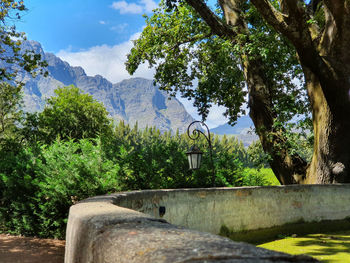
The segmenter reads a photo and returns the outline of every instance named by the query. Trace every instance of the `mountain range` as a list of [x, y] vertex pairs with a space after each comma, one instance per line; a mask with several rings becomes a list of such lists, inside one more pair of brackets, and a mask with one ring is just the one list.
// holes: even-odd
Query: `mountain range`
[[175, 98], [170, 96], [164, 91], [159, 90], [157, 86], [153, 85], [153, 81], [141, 78], [134, 78], [122, 81], [114, 84], [109, 81], [100, 75], [92, 76], [87, 76], [83, 68], [79, 67], [72, 67], [68, 63], [63, 61], [52, 53], [45, 53], [39, 43], [34, 41], [26, 41], [23, 45], [23, 50], [33, 50], [37, 53], [41, 54], [42, 58], [48, 62], [48, 76], [46, 77], [40, 75], [33, 79], [29, 74], [23, 72], [18, 75], [18, 80], [25, 82], [24, 95], [24, 110], [29, 112], [40, 111], [44, 108], [46, 99], [54, 95], [54, 90], [58, 87], [70, 85], [75, 85], [85, 92], [92, 95], [98, 101], [103, 103], [112, 118], [117, 121], [123, 120], [133, 126], [137, 122], [139, 128], [151, 127], [155, 126], [163, 132], [168, 131], [175, 132], [177, 129], [181, 133], [186, 131], [187, 127], [194, 119], [187, 112], [181, 102]]
[[[118, 83], [112, 83], [100, 75], [91, 76], [87, 76], [83, 68], [71, 66], [66, 62], [51, 53], [45, 53], [39, 42], [33, 41], [25, 41], [22, 47], [23, 50], [32, 50], [41, 55], [43, 59], [47, 61], [48, 65], [47, 69], [49, 73], [47, 77], [40, 75], [33, 79], [28, 73], [22, 72], [18, 74], [18, 80], [25, 82], [24, 93], [24, 110], [30, 112], [40, 111], [44, 108], [46, 100], [50, 97], [55, 95], [54, 91], [57, 87], [61, 87], [71, 85], [75, 85], [85, 92], [92, 95], [98, 101], [103, 103], [112, 118], [117, 121], [123, 120], [133, 126], [137, 122], [139, 128], [151, 127], [155, 126], [163, 132], [168, 131], [175, 132], [177, 129], [181, 133], [185, 132], [188, 126], [194, 119], [187, 112], [181, 102], [174, 97], [170, 97], [165, 91], [161, 91], [157, 86], [153, 85], [153, 81], [141, 78], [134, 78], [122, 81]], [[237, 124], [233, 127], [227, 124], [221, 125], [211, 130], [212, 133], [219, 134], [235, 134], [239, 139], [243, 140], [245, 145], [249, 145], [251, 141], [256, 140], [256, 136], [246, 133], [252, 126], [252, 122], [248, 116], [244, 116], [238, 119]]]

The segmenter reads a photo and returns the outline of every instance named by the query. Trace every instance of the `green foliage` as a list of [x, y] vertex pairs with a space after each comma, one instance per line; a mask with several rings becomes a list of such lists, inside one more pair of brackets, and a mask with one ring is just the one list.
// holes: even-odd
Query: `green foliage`
[[243, 177], [243, 185], [265, 186], [268, 185], [280, 185], [279, 181], [278, 181], [273, 172], [270, 168], [262, 168], [258, 169], [252, 168], [245, 168], [243, 172], [244, 176]]
[[31, 148], [23, 148], [18, 142], [10, 141], [6, 141], [6, 144], [0, 150], [0, 232], [6, 231], [10, 233], [28, 235], [36, 235], [39, 226], [39, 222], [34, 214], [37, 209], [36, 194], [39, 190], [38, 186], [37, 173], [35, 162], [35, 157]]
[[251, 167], [264, 168], [269, 166], [269, 164], [268, 163], [271, 157], [269, 155], [265, 153], [259, 140], [255, 142], [253, 142], [247, 149], [247, 153], [249, 157], [249, 166]]
[[[212, 105], [217, 104], [226, 108], [225, 114], [229, 119], [229, 123], [234, 123], [240, 115], [244, 113], [244, 101], [249, 106], [253, 105], [261, 110], [266, 109], [264, 122], [260, 120], [254, 120], [257, 126], [256, 131], [265, 142], [265, 150], [269, 152], [269, 156], [260, 152], [261, 148], [251, 149], [255, 157], [250, 162], [254, 165], [258, 164], [264, 167], [282, 152], [294, 156], [298, 155], [310, 159], [310, 147], [304, 148], [307, 142], [312, 142], [312, 136], [308, 135], [313, 129], [311, 118], [311, 112], [302, 69], [299, 63], [294, 46], [282, 35], [268, 25], [254, 6], [250, 1], [242, 1], [239, 5], [243, 20], [247, 27], [237, 25], [230, 28], [232, 34], [220, 34], [215, 26], [206, 24], [203, 13], [210, 13], [203, 10], [202, 16], [192, 8], [195, 4], [187, 4], [188, 1], [167, 0], [161, 1], [158, 9], [150, 16], [146, 16], [146, 26], [138, 39], [134, 42], [134, 46], [128, 56], [126, 67], [130, 74], [134, 73], [140, 64], [147, 62], [156, 68], [154, 79], [160, 87], [173, 95], [179, 92], [181, 96], [194, 100], [194, 104], [202, 118], [206, 118]], [[212, 11], [211, 16], [226, 25], [225, 18], [222, 9]], [[281, 4], [277, 1], [269, 1], [279, 10]], [[317, 24], [321, 24], [316, 16], [323, 11], [321, 7], [314, 18]], [[258, 83], [259, 76], [267, 89], [261, 88]], [[279, 140], [269, 139], [279, 137]], [[299, 142], [304, 142], [301, 148]], [[249, 96], [245, 96], [249, 90]]]
[[39, 190], [36, 194], [36, 202], [38, 202], [38, 209], [35, 214], [40, 222], [40, 229], [36, 234], [42, 236], [47, 236], [59, 238], [64, 238], [64, 232], [68, 215], [69, 207], [79, 201], [88, 197], [105, 194], [121, 190], [118, 181], [120, 168], [118, 164], [106, 159], [101, 149], [101, 145], [99, 139], [93, 140], [84, 139], [77, 142], [69, 141], [65, 142], [57, 141], [49, 146], [43, 146], [40, 158], [38, 160], [38, 175], [41, 179], [39, 183]]
[[202, 117], [206, 117], [213, 102], [224, 106], [228, 109], [226, 113], [234, 123], [238, 114], [244, 111], [242, 107], [245, 95], [243, 74], [239, 67], [239, 55], [232, 53], [233, 47], [231, 41], [222, 39], [212, 34], [210, 29], [194, 10], [184, 3], [180, 3], [177, 8], [170, 11], [161, 0], [160, 8], [156, 9], [151, 17], [146, 17], [146, 25], [139, 39], [134, 42], [134, 47], [128, 57], [126, 66], [129, 73], [133, 73], [140, 64], [147, 61], [150, 65], [156, 67], [156, 72], [154, 78], [161, 88], [173, 94], [180, 92], [182, 96], [194, 99], [194, 103]]
[[43, 112], [39, 113], [38, 118], [39, 131], [45, 142], [50, 143], [58, 137], [64, 140], [71, 139], [94, 138], [99, 135], [103, 135], [110, 131], [111, 131], [110, 122], [108, 117], [108, 113], [102, 104], [93, 99], [91, 95], [82, 93], [82, 92], [79, 88], [72, 86], [60, 88], [55, 90], [56, 96], [49, 98]]
[[[286, 139], [280, 146], [288, 150], [291, 155], [297, 154], [305, 160], [309, 162], [311, 161], [313, 150], [314, 135], [308, 130], [304, 130], [305, 126], [311, 127], [311, 120], [305, 120], [298, 123], [287, 123], [275, 122], [274, 126], [276, 130], [282, 131]], [[303, 122], [307, 122], [307, 124], [303, 124]]]
[[22, 116], [22, 112], [20, 109], [20, 105], [22, 97], [21, 90], [21, 86], [13, 86], [5, 82], [0, 82], [0, 146], [4, 140], [14, 138], [16, 137], [18, 130], [17, 126]]
[[121, 191], [118, 181], [120, 168], [118, 164], [106, 159], [101, 148], [101, 144], [98, 139], [94, 140], [83, 139], [78, 142], [69, 141], [65, 142], [57, 141], [49, 146], [42, 146], [36, 149], [27, 146], [23, 148], [18, 144], [12, 143], [6, 150], [2, 148], [1, 155], [5, 157], [0, 159], [0, 198], [1, 202], [0, 213], [0, 232], [8, 232], [17, 234], [34, 235], [44, 237], [64, 238], [65, 227], [70, 206], [80, 200], [92, 196]]
[[[188, 170], [188, 161], [185, 153], [190, 148], [193, 143], [186, 134], [180, 135], [178, 134], [172, 135], [168, 133], [162, 134], [154, 128], [147, 128], [143, 131], [138, 131], [121, 122], [115, 129], [116, 137], [108, 139], [108, 143], [104, 145], [105, 150], [112, 159], [120, 164], [122, 175], [120, 181], [124, 188], [129, 189], [148, 189], [171, 188], [211, 187], [213, 175], [212, 170], [212, 165], [208, 149], [207, 141], [202, 136], [196, 141], [196, 145], [205, 151], [203, 158], [201, 169], [193, 172]], [[217, 135], [213, 141], [213, 157], [215, 168], [215, 186], [243, 186], [242, 172], [249, 159], [243, 146], [243, 144], [238, 142], [234, 137], [228, 138], [224, 136], [221, 140]]]
[[41, 60], [41, 55], [29, 50], [21, 50], [21, 45], [24, 40], [26, 40], [24, 33], [17, 32], [14, 24], [10, 24], [21, 18], [21, 13], [27, 10], [24, 4], [24, 1], [8, 0], [1, 0], [0, 3], [0, 75], [0, 81], [14, 81], [16, 84], [21, 84], [14, 80], [18, 71], [23, 69], [34, 76], [38, 74], [48, 74], [45, 70], [47, 63]]
[[[134, 42], [134, 46], [128, 56], [126, 67], [131, 75], [141, 63], [147, 62], [156, 68], [154, 79], [161, 88], [175, 94], [179, 91], [182, 96], [194, 99], [194, 105], [205, 120], [212, 103], [227, 107], [225, 115], [230, 118], [230, 122], [234, 123], [239, 115], [244, 112], [242, 105], [246, 99], [245, 84], [240, 58], [247, 55], [261, 59], [267, 80], [274, 109], [278, 121], [283, 123], [291, 120], [296, 114], [302, 120], [310, 118], [310, 110], [306, 92], [303, 86], [303, 75], [292, 45], [264, 22], [257, 10], [250, 3], [242, 6], [249, 29], [248, 35], [238, 35], [236, 45], [229, 40], [216, 36], [198, 14], [184, 1], [180, 1], [175, 8], [169, 8], [162, 0], [159, 7], [155, 10], [151, 17], [146, 17], [146, 26], [138, 39]], [[309, 122], [300, 122], [299, 124], [309, 124]], [[223, 17], [217, 10], [218, 17]], [[311, 130], [311, 125], [305, 126]]]
[[[193, 172], [188, 170], [186, 152], [194, 142], [184, 135], [166, 133], [162, 134], [156, 128], [148, 128], [142, 131], [134, 127], [133, 129], [121, 122], [112, 133], [95, 139], [65, 140], [56, 139], [50, 144], [26, 144], [22, 145], [18, 142], [7, 140], [0, 153], [4, 157], [0, 161], [0, 198], [1, 202], [0, 217], [0, 232], [6, 232], [29, 235], [63, 238], [69, 209], [71, 205], [84, 198], [120, 191], [142, 189], [212, 187], [212, 169], [209, 154], [204, 150], [208, 147], [204, 137], [199, 139], [196, 144], [205, 151], [201, 169]], [[242, 144], [234, 138], [221, 138], [215, 136], [213, 142], [213, 157], [215, 165], [215, 186], [265, 185], [270, 183], [261, 174], [253, 169], [245, 169], [245, 161], [249, 160]]]
[[[20, 88], [14, 89], [11, 85], [3, 84], [1, 106], [7, 114], [6, 131], [16, 130], [17, 136], [8, 137], [0, 144], [0, 181], [0, 232], [51, 237], [64, 238], [69, 206], [88, 197], [120, 191], [142, 189], [211, 187], [213, 174], [207, 142], [202, 135], [195, 143], [205, 151], [201, 169], [191, 172], [188, 168], [186, 152], [194, 142], [185, 134], [160, 133], [155, 127], [138, 130], [137, 125], [133, 128], [121, 121], [112, 131], [105, 108], [89, 96], [81, 93], [77, 87], [67, 87], [56, 90], [57, 96], [49, 99], [49, 104], [43, 113], [26, 115], [21, 127], [16, 126], [16, 121], [22, 119], [22, 114], [19, 110]], [[215, 169], [215, 186], [265, 185], [269, 183], [259, 171], [244, 168], [250, 165], [250, 157], [243, 144], [233, 137], [228, 138], [215, 136], [212, 143]]]

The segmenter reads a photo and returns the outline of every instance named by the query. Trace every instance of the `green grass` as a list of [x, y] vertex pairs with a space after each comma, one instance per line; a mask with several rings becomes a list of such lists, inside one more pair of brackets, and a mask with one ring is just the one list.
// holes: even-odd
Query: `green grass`
[[277, 240], [259, 245], [258, 247], [262, 247], [268, 249], [287, 253], [292, 254], [305, 254], [313, 257], [323, 262], [327, 262], [331, 263], [336, 262], [343, 263], [350, 262], [350, 231], [344, 231], [340, 232], [335, 232], [324, 234], [311, 234], [303, 236], [297, 237], [287, 237], [283, 239]]
[[259, 171], [259, 172], [263, 177], [269, 184], [270, 185], [280, 185], [279, 181], [278, 180], [274, 174], [271, 168], [261, 168]]
[[[279, 181], [278, 180], [274, 174], [271, 168], [262, 168], [258, 169], [254, 168], [245, 168], [244, 171], [245, 174], [256, 178], [261, 178], [265, 183], [262, 185], [272, 185], [272, 186], [276, 185], [280, 185]], [[251, 184], [249, 185], [253, 185], [255, 184]]]

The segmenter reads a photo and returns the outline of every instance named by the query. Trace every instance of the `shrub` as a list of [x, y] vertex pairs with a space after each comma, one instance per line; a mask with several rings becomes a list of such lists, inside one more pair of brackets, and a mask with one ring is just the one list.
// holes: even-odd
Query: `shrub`
[[66, 140], [70, 139], [95, 138], [99, 135], [105, 135], [111, 131], [110, 121], [108, 117], [108, 113], [103, 105], [97, 101], [89, 94], [85, 94], [78, 88], [74, 86], [69, 86], [67, 87], [59, 88], [55, 90], [56, 96], [49, 98], [43, 112], [38, 114], [38, 118], [39, 134], [44, 142], [50, 144], [58, 137]]
[[[126, 190], [145, 189], [211, 187], [213, 177], [210, 158], [207, 151], [204, 155], [201, 170], [189, 171], [186, 152], [193, 143], [184, 135], [166, 133], [162, 134], [154, 128], [147, 128], [143, 132], [122, 123], [115, 128], [114, 135], [108, 134], [94, 139], [66, 140], [55, 139], [50, 145], [25, 145], [12, 140], [0, 146], [0, 150], [3, 157], [0, 161], [0, 231], [12, 233], [48, 237], [64, 238], [65, 230], [69, 208], [73, 204], [80, 200], [88, 197]], [[244, 148], [234, 139], [219, 140], [217, 136], [213, 143], [213, 156], [215, 167], [215, 186], [222, 186], [265, 185], [271, 183], [266, 175], [271, 175], [271, 169], [263, 169], [259, 170], [246, 168], [242, 158], [247, 158]], [[196, 142], [203, 150], [208, 148], [206, 140], [202, 138]]]
[[6, 232], [15, 234], [32, 235], [36, 235], [39, 224], [38, 218], [33, 214], [37, 209], [36, 194], [39, 190], [37, 174], [37, 168], [32, 149], [30, 147], [24, 148], [16, 142], [7, 142], [7, 144], [0, 148], [0, 203], [0, 232]]
[[39, 208], [37, 215], [40, 219], [41, 223], [40, 236], [51, 236], [59, 238], [63, 238], [69, 207], [78, 201], [92, 196], [105, 194], [121, 190], [118, 181], [120, 168], [118, 164], [104, 158], [104, 154], [101, 150], [101, 145], [99, 139], [93, 140], [83, 139], [77, 142], [69, 141], [64, 142], [60, 141], [55, 141], [51, 146], [42, 146], [42, 155], [39, 161], [39, 171], [41, 180], [39, 184], [39, 190], [36, 195]]

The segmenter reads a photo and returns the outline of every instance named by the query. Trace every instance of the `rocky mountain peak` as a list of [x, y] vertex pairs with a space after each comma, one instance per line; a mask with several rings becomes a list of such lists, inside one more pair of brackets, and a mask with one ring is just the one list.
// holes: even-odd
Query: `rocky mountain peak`
[[24, 92], [25, 109], [32, 112], [42, 110], [45, 104], [45, 100], [49, 97], [53, 95], [56, 88], [73, 84], [91, 95], [97, 100], [103, 103], [112, 118], [116, 120], [123, 120], [133, 125], [137, 122], [139, 128], [155, 126], [162, 131], [171, 131], [175, 132], [178, 128], [180, 132], [185, 132], [188, 125], [194, 120], [186, 111], [183, 105], [175, 98], [170, 98], [168, 94], [157, 87], [153, 85], [153, 81], [141, 78], [132, 78], [113, 84], [100, 75], [93, 76], [87, 76], [82, 67], [73, 67], [53, 54], [44, 52], [40, 44], [35, 41], [27, 41], [23, 45], [26, 49], [30, 49], [39, 52], [48, 63], [48, 77], [39, 76], [34, 79], [27, 77]]

